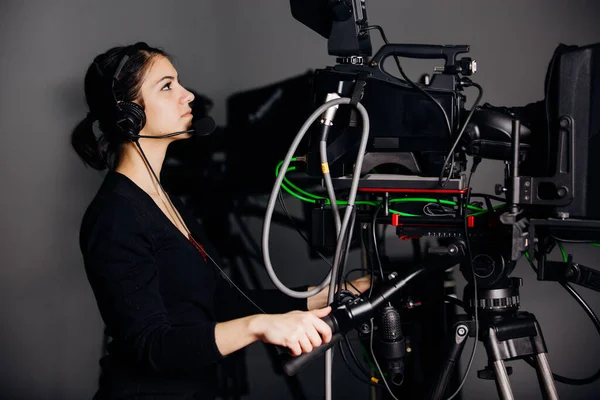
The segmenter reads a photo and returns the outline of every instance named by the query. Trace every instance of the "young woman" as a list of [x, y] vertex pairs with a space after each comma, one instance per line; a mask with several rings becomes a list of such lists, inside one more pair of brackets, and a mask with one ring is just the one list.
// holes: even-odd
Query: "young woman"
[[[190, 129], [192, 117], [190, 104], [195, 97], [179, 83], [177, 72], [166, 53], [142, 42], [131, 46], [115, 47], [96, 57], [85, 76], [85, 92], [89, 115], [73, 130], [72, 145], [87, 165], [100, 170], [110, 168], [103, 183], [86, 211], [81, 225], [80, 244], [87, 274], [109, 337], [108, 355], [101, 360], [102, 372], [97, 399], [213, 398], [216, 390], [215, 366], [224, 357], [258, 340], [287, 348], [294, 356], [308, 351], [331, 339], [331, 329], [320, 319], [330, 312], [327, 302], [327, 289], [308, 299], [293, 299], [275, 290], [248, 293], [255, 306], [224, 279], [218, 267], [219, 259], [201, 227], [181, 201], [165, 192], [158, 181], [168, 145], [173, 141], [189, 137], [190, 133], [168, 135]], [[352, 282], [361, 292], [369, 289], [369, 277], [363, 277]], [[98, 140], [92, 128], [96, 121], [102, 134]]]

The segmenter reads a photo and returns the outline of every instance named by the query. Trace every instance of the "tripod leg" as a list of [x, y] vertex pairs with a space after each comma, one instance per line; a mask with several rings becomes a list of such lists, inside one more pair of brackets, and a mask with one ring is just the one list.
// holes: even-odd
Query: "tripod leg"
[[460, 357], [470, 331], [469, 326], [469, 321], [465, 321], [454, 324], [454, 337], [451, 342], [450, 349], [447, 357], [443, 365], [442, 370], [435, 385], [432, 388], [430, 398], [432, 400], [442, 400], [446, 391], [448, 383], [450, 382], [456, 363], [460, 360]]
[[503, 360], [498, 360], [493, 362], [493, 365], [496, 379], [495, 379], [500, 398], [502, 400], [514, 400], [514, 395], [513, 395], [508, 376], [508, 373]]
[[544, 395], [544, 399], [549, 400], [558, 400], [558, 394], [555, 386], [550, 367], [546, 354], [547, 353], [537, 353], [536, 356], [537, 366], [536, 370], [538, 374], [538, 376], [540, 387]]

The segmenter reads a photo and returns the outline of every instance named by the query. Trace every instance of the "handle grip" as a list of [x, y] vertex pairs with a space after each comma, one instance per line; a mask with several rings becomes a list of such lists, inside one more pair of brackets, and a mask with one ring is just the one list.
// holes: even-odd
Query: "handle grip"
[[469, 45], [440, 45], [418, 44], [388, 44], [381, 47], [377, 54], [372, 58], [372, 62], [380, 65], [384, 59], [390, 56], [397, 56], [409, 58], [428, 59], [445, 59], [447, 63], [452, 64], [456, 63], [456, 56], [459, 54], [469, 52]]
[[295, 357], [286, 352], [287, 353], [281, 355], [282, 365], [283, 370], [287, 376], [294, 376], [308, 365], [320, 357], [325, 354], [325, 352], [336, 344], [343, 338], [342, 334], [338, 333], [333, 335], [330, 342], [313, 349], [311, 352], [302, 354]]
[[285, 350], [280, 350], [280, 357], [282, 364], [282, 368], [286, 375], [291, 376], [296, 374], [316, 359], [325, 354], [325, 352], [336, 344], [343, 338], [342, 334], [338, 332], [337, 325], [334, 318], [330, 315], [328, 315], [322, 319], [332, 330], [333, 334], [331, 340], [327, 343], [315, 348], [310, 353], [304, 353], [298, 356], [293, 356]]

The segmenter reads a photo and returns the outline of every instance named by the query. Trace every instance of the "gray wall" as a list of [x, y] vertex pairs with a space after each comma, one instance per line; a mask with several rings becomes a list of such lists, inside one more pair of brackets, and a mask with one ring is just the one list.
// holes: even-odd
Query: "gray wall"
[[[0, 74], [4, 86], [0, 98], [0, 178], [5, 188], [0, 197], [0, 265], [0, 316], [3, 328], [0, 343], [0, 399], [90, 399], [95, 389], [103, 328], [83, 271], [77, 241], [80, 217], [101, 181], [101, 174], [83, 167], [69, 145], [69, 131], [85, 114], [82, 89], [85, 70], [95, 55], [114, 45], [140, 40], [166, 48], [174, 56], [184, 83], [216, 101], [213, 115], [219, 124], [225, 121], [224, 98], [237, 91], [256, 87], [333, 63], [327, 52], [326, 41], [291, 18], [288, 1], [101, 1], [3, 1], [0, 7]], [[484, 100], [498, 105], [520, 105], [542, 98], [543, 76], [552, 51], [558, 43], [585, 44], [600, 40], [600, 3], [593, 0], [564, 1], [554, 0], [505, 1], [501, 2], [466, 0], [391, 1], [369, 2], [369, 22], [382, 25], [391, 42], [451, 44], [471, 44], [471, 55], [478, 60], [479, 70], [474, 79], [484, 87]], [[571, 298], [555, 284], [538, 282], [523, 264], [514, 273], [523, 277], [522, 307], [536, 314], [544, 331], [554, 372], [574, 377], [587, 376], [600, 367], [598, 334]], [[309, 262], [299, 237], [282, 229], [274, 231], [272, 249], [286, 249], [272, 255], [287, 284], [314, 283], [323, 272], [321, 265]], [[254, 399], [289, 397], [282, 379], [273, 377], [260, 343], [249, 347], [249, 371]], [[477, 380], [475, 371], [485, 364], [484, 352], [480, 346], [464, 390], [464, 399], [495, 398], [494, 384]], [[532, 369], [516, 362], [512, 382], [517, 398], [540, 398]], [[335, 398], [366, 398], [369, 390], [354, 382], [336, 358]], [[501, 182], [501, 165], [485, 161], [473, 179], [475, 190], [493, 193], [494, 184]], [[600, 393], [600, 383], [582, 387], [557, 385], [561, 398], [577, 399], [597, 398], [591, 393]], [[300, 375], [312, 399], [322, 397], [321, 364]], [[599, 250], [569, 245], [581, 263], [593, 266]], [[432, 65], [406, 61], [405, 71], [415, 78]], [[600, 309], [599, 293], [581, 290], [594, 309]], [[260, 232], [260, 220], [247, 221], [257, 236]], [[389, 244], [400, 253], [406, 249], [390, 238]], [[374, 49], [382, 44], [374, 34]], [[458, 275], [459, 290], [464, 280]], [[470, 100], [477, 93], [468, 91]]]

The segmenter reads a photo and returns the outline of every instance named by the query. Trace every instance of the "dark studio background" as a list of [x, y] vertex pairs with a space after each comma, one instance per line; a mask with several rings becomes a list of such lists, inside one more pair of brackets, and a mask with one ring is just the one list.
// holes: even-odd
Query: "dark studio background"
[[[101, 182], [102, 174], [83, 167], [70, 145], [70, 130], [86, 113], [83, 92], [83, 75], [95, 55], [113, 46], [142, 40], [171, 52], [184, 84], [215, 102], [210, 113], [221, 126], [226, 123], [226, 100], [231, 94], [277, 82], [335, 62], [327, 53], [327, 41], [292, 18], [288, 1], [176, 1], [26, 1], [4, 0], [0, 4], [0, 75], [3, 85], [0, 98], [0, 177], [2, 185], [0, 200], [0, 399], [78, 400], [91, 398], [96, 388], [103, 329], [92, 294], [85, 277], [78, 245], [78, 231], [82, 214]], [[391, 43], [471, 44], [471, 56], [478, 61], [479, 72], [472, 78], [484, 87], [483, 101], [505, 106], [522, 105], [542, 99], [545, 70], [553, 51], [559, 43], [582, 45], [600, 41], [600, 3], [594, 0], [479, 1], [475, 0], [383, 0], [367, 2], [369, 22], [383, 27]], [[523, 277], [521, 307], [536, 314], [544, 332], [553, 372], [572, 377], [588, 376], [600, 366], [600, 339], [585, 314], [558, 284], [538, 281], [523, 262], [512, 275]], [[323, 262], [310, 260], [304, 243], [292, 229], [274, 226], [271, 236], [272, 262], [286, 285], [316, 284], [325, 272]], [[251, 399], [290, 398], [284, 380], [273, 373], [263, 345], [256, 343], [246, 353]], [[334, 369], [334, 398], [368, 399], [368, 388], [352, 378], [337, 356]], [[496, 398], [494, 383], [477, 379], [475, 371], [485, 364], [485, 351], [480, 347], [463, 391], [463, 399]], [[541, 399], [534, 370], [518, 361], [510, 380], [517, 399]], [[485, 160], [473, 179], [474, 191], [491, 193], [502, 178], [502, 164]], [[309, 399], [321, 399], [323, 394], [322, 360], [300, 374], [300, 381]], [[556, 383], [561, 399], [592, 399], [600, 397], [600, 382], [579, 388]], [[579, 263], [596, 268], [600, 249], [576, 245], [566, 246]], [[431, 70], [430, 62], [403, 62], [404, 70], [413, 78]], [[411, 252], [408, 245], [387, 237], [387, 248], [391, 256]], [[245, 217], [244, 222], [259, 242], [262, 225], [260, 217]], [[595, 311], [600, 312], [600, 293], [578, 288]], [[301, 216], [300, 206], [290, 199], [288, 206], [295, 215]], [[249, 198], [250, 203], [265, 204], [267, 195]], [[374, 31], [372, 35], [374, 51], [383, 43]], [[461, 295], [464, 279], [457, 273], [457, 292]], [[358, 266], [358, 255], [354, 252], [348, 267]], [[271, 285], [265, 272], [260, 270], [263, 286]], [[462, 356], [465, 361], [470, 354], [470, 343]], [[472, 102], [476, 91], [466, 91]], [[240, 227], [232, 220], [233, 230]]]

